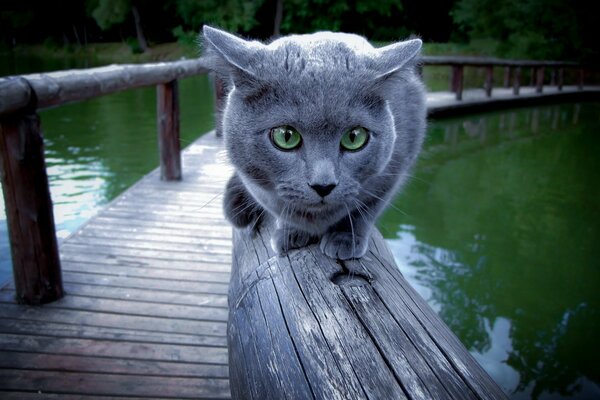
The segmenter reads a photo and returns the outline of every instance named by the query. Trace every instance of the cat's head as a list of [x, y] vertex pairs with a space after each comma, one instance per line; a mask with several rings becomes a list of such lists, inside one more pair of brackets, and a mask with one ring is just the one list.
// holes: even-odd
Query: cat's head
[[217, 72], [228, 79], [231, 87], [223, 115], [223, 132], [229, 156], [249, 190], [265, 208], [296, 225], [309, 224], [316, 231], [347, 211], [344, 207], [357, 208], [355, 202], [364, 183], [382, 172], [390, 160], [399, 136], [388, 99], [398, 87], [398, 83], [414, 72], [408, 66], [420, 50], [421, 41], [416, 39], [375, 49], [363, 38], [356, 35], [326, 32], [304, 35], [293, 35], [276, 40], [269, 44], [244, 40], [215, 28], [204, 27], [205, 55]]

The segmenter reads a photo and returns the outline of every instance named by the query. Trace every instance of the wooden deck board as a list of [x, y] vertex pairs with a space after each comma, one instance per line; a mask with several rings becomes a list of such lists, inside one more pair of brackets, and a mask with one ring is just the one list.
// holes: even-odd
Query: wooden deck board
[[[231, 265], [232, 230], [223, 218], [221, 204], [223, 188], [231, 171], [218, 138], [208, 133], [183, 151], [183, 182], [162, 182], [157, 169], [130, 188], [61, 244], [60, 248], [66, 297], [58, 302], [40, 307], [21, 306], [14, 303], [14, 290], [11, 285], [0, 290], [0, 396], [6, 399], [68, 399], [229, 398], [226, 338], [227, 294]], [[494, 89], [491, 99], [486, 97], [484, 90], [465, 90], [462, 102], [457, 102], [452, 93], [429, 93], [427, 101], [432, 115], [471, 109], [476, 106], [504, 106], [541, 97], [566, 96], [579, 93], [576, 87], [565, 86], [562, 92], [546, 87], [540, 96], [532, 88], [522, 87], [520, 96], [514, 96], [511, 89]], [[390, 333], [410, 347], [415, 335], [420, 335], [421, 325], [403, 324], [412, 328], [404, 333], [394, 329], [393, 322], [372, 320], [373, 327], [390, 326]], [[447, 358], [437, 354], [428, 362], [444, 362], [448, 358], [460, 368], [450, 349]], [[431, 378], [444, 382], [445, 391], [456, 391], [444, 375]], [[584, 92], [598, 95], [599, 87], [587, 87]], [[400, 312], [411, 323], [416, 316]], [[426, 317], [432, 310], [421, 310]], [[420, 348], [413, 354], [428, 352]], [[426, 390], [442, 390], [440, 386]], [[395, 303], [384, 306], [395, 308]]]
[[188, 148], [183, 155], [183, 182], [162, 182], [154, 171], [112, 202], [60, 245], [64, 285], [67, 296], [59, 301], [39, 307], [15, 305], [13, 286], [5, 287], [0, 293], [0, 389], [2, 398], [70, 398], [94, 396], [152, 398], [229, 398], [226, 339], [227, 293], [231, 260], [231, 229], [223, 218], [220, 197], [230, 169], [221, 152], [221, 142], [210, 133]]

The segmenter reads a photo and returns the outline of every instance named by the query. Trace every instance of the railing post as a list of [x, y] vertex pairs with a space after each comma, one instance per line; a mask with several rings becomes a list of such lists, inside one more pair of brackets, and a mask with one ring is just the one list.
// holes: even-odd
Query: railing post
[[579, 74], [578, 81], [578, 89], [581, 90], [582, 90], [584, 86], [584, 82], [585, 70], [582, 68], [581, 67], [578, 71], [578, 76]]
[[521, 71], [521, 67], [517, 65], [514, 69], [513, 82], [513, 94], [515, 95], [519, 95], [520, 91]]
[[509, 88], [510, 86], [511, 68], [511, 66], [507, 66], [504, 68], [504, 72], [503, 87], [505, 88]]
[[561, 67], [558, 69], [557, 86], [558, 90], [561, 91], [562, 91], [564, 82], [564, 69], [565, 68]]
[[451, 85], [451, 89], [456, 95], [456, 100], [462, 100], [463, 84], [463, 71], [464, 67], [461, 63], [461, 65], [452, 65]]
[[216, 136], [221, 137], [222, 135], [222, 115], [224, 110], [227, 91], [225, 82], [217, 76], [213, 74], [214, 78], [214, 92], [215, 96], [214, 100], [215, 108], [215, 126]]
[[545, 70], [544, 66], [540, 66], [536, 68], [536, 93], [542, 93], [543, 91], [543, 86]]
[[176, 80], [166, 83], [157, 85], [157, 120], [161, 178], [162, 180], [171, 181], [181, 180], [182, 176], [181, 167], [180, 136], [180, 118], [178, 88], [178, 84]]
[[485, 67], [486, 71], [486, 74], [484, 86], [485, 92], [487, 97], [491, 97], [493, 86], [493, 65], [489, 65]]
[[53, 212], [45, 163], [43, 138], [40, 129], [40, 120], [33, 106], [29, 109], [5, 116], [0, 118], [0, 162], [3, 188], [11, 249], [16, 294], [18, 303], [34, 305], [51, 302], [61, 298], [64, 293], [63, 288]]

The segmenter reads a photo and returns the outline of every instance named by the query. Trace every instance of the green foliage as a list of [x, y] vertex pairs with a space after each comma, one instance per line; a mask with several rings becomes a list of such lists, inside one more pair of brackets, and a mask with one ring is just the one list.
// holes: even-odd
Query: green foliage
[[180, 25], [179, 25], [173, 29], [172, 32], [179, 44], [189, 47], [194, 47], [198, 46], [198, 33], [194, 31], [187, 31]]
[[256, 17], [257, 12], [265, 0], [250, 1], [238, 0], [205, 0], [201, 1], [191, 0], [175, 0], [176, 8], [178, 14], [183, 20], [186, 26], [195, 31], [199, 32], [202, 25], [207, 24], [215, 25], [227, 30], [234, 32], [242, 31], [247, 32], [258, 24]]
[[131, 4], [130, 0], [91, 0], [92, 5], [87, 7], [92, 8], [91, 14], [100, 28], [105, 31], [114, 25], [123, 23], [131, 10]]
[[321, 30], [342, 31], [353, 32], [365, 35], [374, 40], [390, 40], [407, 34], [406, 29], [402, 24], [397, 22], [401, 20], [402, 2], [395, 0], [384, 0], [376, 2], [369, 0], [357, 0], [353, 1], [337, 0], [290, 0], [284, 2], [283, 19], [281, 26], [282, 33], [307, 33]]
[[133, 54], [142, 54], [144, 51], [141, 47], [137, 39], [132, 37], [127, 37], [126, 42], [128, 46]]
[[580, 33], [581, 25], [577, 10], [580, 5], [578, 1], [568, 4], [563, 0], [523, 0], [514, 2], [491, 0], [459, 0], [452, 11], [452, 16], [461, 33], [471, 41], [486, 42], [488, 46], [495, 48], [495, 53], [500, 56], [516, 58], [551, 59], [573, 58], [580, 59], [583, 45]]

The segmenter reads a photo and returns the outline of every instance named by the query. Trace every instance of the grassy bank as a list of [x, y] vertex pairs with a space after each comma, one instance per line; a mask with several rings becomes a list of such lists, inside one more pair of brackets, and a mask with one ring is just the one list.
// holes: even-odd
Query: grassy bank
[[[109, 63], [138, 63], [158, 61], [170, 61], [184, 58], [193, 58], [199, 56], [199, 47], [175, 42], [152, 45], [146, 53], [139, 53], [132, 51], [135, 47], [127, 43], [121, 43], [92, 43], [85, 46], [67, 46], [29, 45], [19, 45], [12, 49], [0, 49], [0, 54], [10, 52], [15, 56], [32, 56], [50, 59], [60, 59], [68, 57], [93, 59], [100, 64]], [[493, 55], [481, 48], [458, 43], [424, 43], [423, 53], [427, 55], [483, 55], [488, 56]]]
[[160, 61], [169, 61], [181, 59], [182, 57], [189, 58], [193, 58], [199, 56], [199, 50], [193, 46], [186, 46], [176, 42], [153, 45], [146, 53], [137, 53], [132, 50], [132, 46], [126, 43], [94, 43], [83, 46], [70, 46], [58, 47], [43, 45], [20, 45], [10, 50], [6, 50], [0, 51], [0, 54], [12, 53], [15, 57], [26, 57], [33, 56], [46, 59], [81, 58], [92, 60], [98, 64], [121, 63], [140, 63]]

